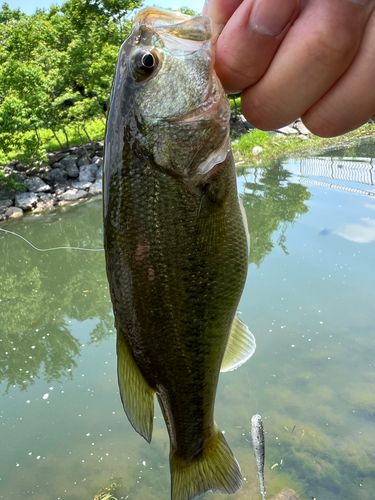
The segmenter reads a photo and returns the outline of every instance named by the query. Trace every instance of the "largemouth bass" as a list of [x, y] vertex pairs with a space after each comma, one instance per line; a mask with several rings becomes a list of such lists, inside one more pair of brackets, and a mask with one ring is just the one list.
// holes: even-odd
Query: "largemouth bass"
[[131, 33], [121, 47], [112, 90], [106, 133], [104, 171], [104, 235], [107, 271], [117, 331], [118, 377], [123, 406], [131, 424], [147, 441], [151, 441], [154, 410], [154, 394], [157, 394], [170, 438], [170, 463], [173, 500], [188, 500], [207, 491], [233, 493], [240, 487], [242, 479], [239, 465], [214, 421], [214, 404], [220, 369], [229, 370], [241, 365], [255, 350], [254, 339], [248, 329], [235, 315], [246, 277], [248, 262], [248, 237], [237, 192], [235, 168], [229, 141], [229, 124], [230, 110], [227, 99], [213, 68], [214, 61], [210, 19], [206, 17], [193, 17], [146, 7], [135, 19]]

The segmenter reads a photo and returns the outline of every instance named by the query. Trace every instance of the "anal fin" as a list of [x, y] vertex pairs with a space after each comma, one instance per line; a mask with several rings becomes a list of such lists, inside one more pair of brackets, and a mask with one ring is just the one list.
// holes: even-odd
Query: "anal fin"
[[253, 354], [256, 348], [256, 343], [255, 338], [246, 325], [238, 316], [235, 316], [232, 324], [230, 333], [221, 368], [221, 372], [233, 371], [234, 370], [246, 362]]
[[118, 329], [117, 340], [118, 372], [118, 379], [121, 398], [125, 412], [131, 424], [138, 433], [146, 439], [146, 441], [151, 442], [153, 426], [154, 408], [154, 391], [145, 380], [136, 364], [127, 344], [125, 337], [121, 329]]

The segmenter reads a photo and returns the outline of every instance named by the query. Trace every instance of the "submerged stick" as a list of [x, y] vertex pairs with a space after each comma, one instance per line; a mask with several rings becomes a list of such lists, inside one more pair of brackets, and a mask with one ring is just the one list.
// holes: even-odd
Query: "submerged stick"
[[264, 431], [262, 422], [260, 414], [255, 414], [251, 420], [251, 435], [253, 444], [254, 454], [256, 462], [258, 473], [260, 485], [260, 490], [263, 500], [265, 500], [266, 488], [265, 490], [264, 475], [265, 449]]

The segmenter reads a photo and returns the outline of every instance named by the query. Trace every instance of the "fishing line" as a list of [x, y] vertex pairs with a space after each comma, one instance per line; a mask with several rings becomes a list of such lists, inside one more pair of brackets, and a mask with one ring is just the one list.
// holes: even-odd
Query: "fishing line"
[[38, 248], [35, 246], [25, 238], [22, 236], [14, 232], [0, 228], [0, 231], [16, 236], [20, 238], [30, 245], [32, 248], [38, 251], [43, 252], [49, 251], [66, 249], [71, 250], [79, 250], [84, 251], [97, 252], [104, 251], [104, 249], [103, 248], [99, 249], [83, 248], [79, 247], [63, 247], [65, 246], [59, 247], [48, 248], [42, 249]]

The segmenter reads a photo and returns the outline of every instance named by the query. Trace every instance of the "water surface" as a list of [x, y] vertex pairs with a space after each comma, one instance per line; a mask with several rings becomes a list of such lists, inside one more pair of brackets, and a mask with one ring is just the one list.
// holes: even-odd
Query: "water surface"
[[[375, 487], [375, 271], [375, 175], [373, 171], [375, 147], [371, 145], [348, 151], [333, 151], [329, 156], [276, 163], [270, 170], [242, 170], [238, 185], [247, 212], [251, 241], [251, 250], [248, 279], [240, 305], [242, 317], [257, 339], [257, 352], [241, 369], [221, 375], [216, 406], [216, 419], [241, 465], [245, 479], [242, 489], [231, 497], [208, 493], [206, 499], [260, 500], [259, 486], [249, 434], [251, 415], [261, 413], [266, 433], [266, 478], [267, 498], [290, 486], [304, 499], [372, 500]], [[116, 380], [115, 332], [102, 252], [63, 249], [40, 252], [15, 236], [0, 232], [0, 499], [89, 500], [108, 485], [116, 483], [116, 498], [140, 500], [169, 500], [170, 491], [167, 432], [160, 411], [156, 410], [152, 445], [148, 445], [129, 425], [121, 405]], [[102, 248], [101, 199], [97, 199], [36, 216], [29, 216], [0, 226], [21, 235], [40, 249], [60, 247]]]

